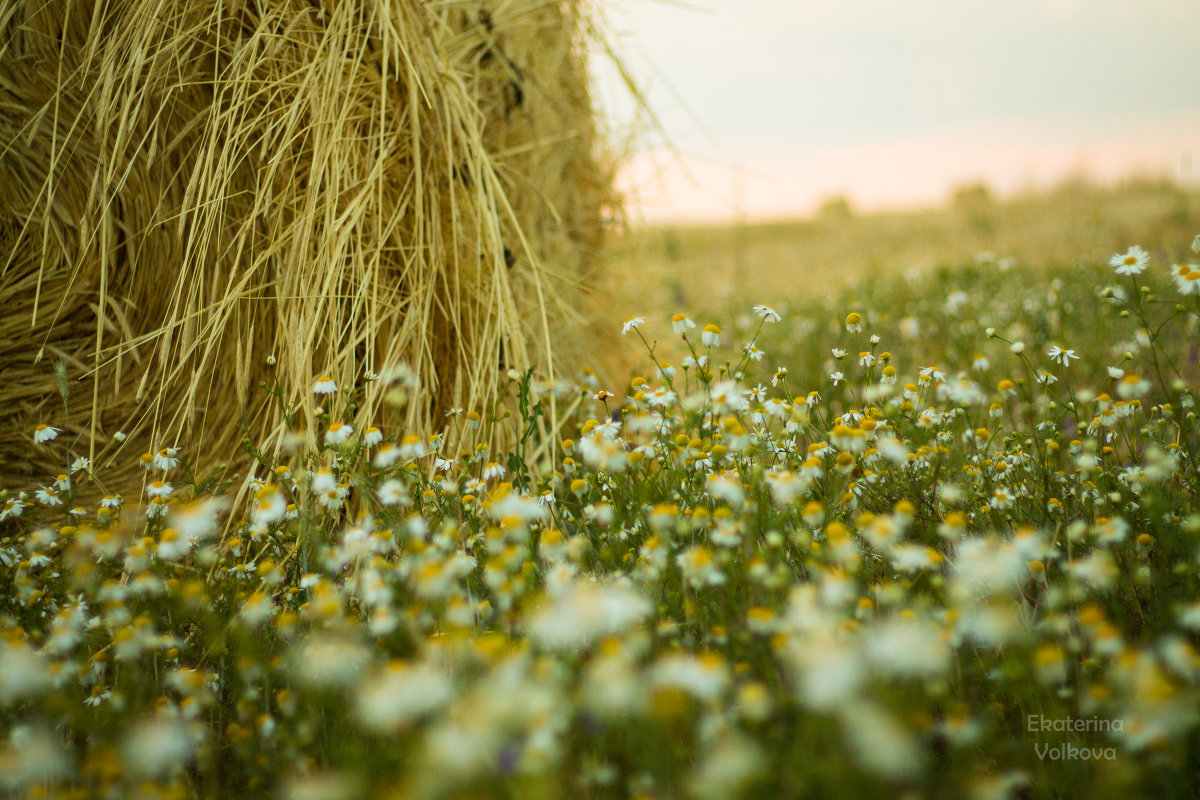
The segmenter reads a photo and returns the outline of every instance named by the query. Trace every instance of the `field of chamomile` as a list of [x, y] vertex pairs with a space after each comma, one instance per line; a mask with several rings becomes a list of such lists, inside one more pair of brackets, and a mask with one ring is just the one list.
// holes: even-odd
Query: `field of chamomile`
[[[1172, 229], [1071, 258], [962, 249], [954, 262], [868, 274], [847, 255], [844, 281], [806, 292], [748, 276], [736, 293], [659, 300], [612, 318], [633, 380], [582, 369], [568, 379], [511, 371], [499, 406], [451, 410], [445, 433], [428, 438], [356, 417], [356, 390], [325, 378], [311, 386], [323, 409], [317, 447], [270, 454], [248, 441], [256, 463], [251, 481], [196, 465], [185, 440], [141, 455], [142, 491], [119, 496], [104, 485], [111, 453], [89, 458], [53, 415], [28, 433], [29, 447], [55, 453], [63, 472], [0, 498], [0, 782], [11, 797], [214, 798], [862, 798], [1185, 797], [1200, 783], [1200, 241]], [[395, 383], [395, 404], [421, 392], [411, 371], [399, 363], [369, 379]], [[61, 366], [63, 404], [70, 407], [72, 376]]]

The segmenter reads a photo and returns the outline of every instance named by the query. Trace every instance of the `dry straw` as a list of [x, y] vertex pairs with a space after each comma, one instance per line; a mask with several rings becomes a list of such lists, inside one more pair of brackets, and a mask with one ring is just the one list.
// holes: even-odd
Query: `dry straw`
[[256, 386], [277, 372], [309, 438], [316, 434], [314, 381], [327, 373], [347, 387], [403, 361], [414, 369], [423, 387], [416, 402], [389, 413], [382, 384], [364, 384], [357, 418], [415, 431], [436, 430], [447, 407], [485, 408], [506, 369], [533, 365], [548, 377], [584, 321], [580, 315], [594, 281], [603, 220], [611, 205], [611, 164], [599, 154], [585, 63], [593, 26], [581, 2], [419, 2], [415, 0], [272, 0], [95, 0], [0, 1], [0, 482], [25, 488], [59, 464], [41, 463], [29, 435], [37, 422], [63, 423], [51, 362], [65, 359], [73, 381], [66, 436], [83, 434], [82, 452], [104, 452], [118, 429], [130, 435], [119, 463], [129, 464], [144, 449], [179, 444], [208, 464], [237, 458], [243, 436], [278, 447], [285, 437], [279, 416]]

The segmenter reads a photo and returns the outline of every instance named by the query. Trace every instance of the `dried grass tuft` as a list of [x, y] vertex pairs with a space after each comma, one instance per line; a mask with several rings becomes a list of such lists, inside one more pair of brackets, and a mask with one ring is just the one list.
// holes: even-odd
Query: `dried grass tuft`
[[269, 354], [310, 439], [316, 434], [312, 385], [323, 374], [351, 386], [400, 362], [410, 364], [422, 384], [419, 400], [389, 417], [383, 385], [365, 385], [359, 417], [419, 431], [437, 430], [445, 408], [489, 406], [505, 366], [554, 373], [553, 353], [568, 351], [597, 268], [603, 218], [611, 202], [611, 166], [599, 154], [585, 61], [592, 27], [581, 2], [350, 0], [333, 4], [300, 0], [95, 0], [0, 1], [0, 393], [0, 484], [25, 486], [59, 465], [37, 463], [28, 436], [36, 422], [62, 420], [51, 360], [65, 359], [75, 382], [66, 436], [87, 432], [80, 449], [98, 454], [118, 429], [128, 434], [122, 464], [149, 448], [183, 444], [211, 463], [236, 457], [242, 437], [280, 445], [285, 429], [256, 386], [269, 375]]

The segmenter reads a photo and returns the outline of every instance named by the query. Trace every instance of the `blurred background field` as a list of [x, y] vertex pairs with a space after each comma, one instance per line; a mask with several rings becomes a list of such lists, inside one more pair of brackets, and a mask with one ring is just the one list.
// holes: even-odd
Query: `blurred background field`
[[970, 262], [1016, 264], [1039, 270], [1085, 263], [1100, 264], [1134, 243], [1190, 242], [1200, 210], [1200, 188], [1152, 178], [1136, 179], [1106, 186], [1080, 179], [1062, 183], [1053, 189], [1000, 198], [981, 183], [958, 188], [943, 206], [858, 213], [845, 198], [831, 198], [816, 215], [797, 220], [715, 224], [662, 224], [633, 227], [615, 241], [610, 254], [616, 317], [665, 311], [714, 312], [730, 304], [779, 303], [818, 294], [828, 297], [854, 279], [900, 275]]

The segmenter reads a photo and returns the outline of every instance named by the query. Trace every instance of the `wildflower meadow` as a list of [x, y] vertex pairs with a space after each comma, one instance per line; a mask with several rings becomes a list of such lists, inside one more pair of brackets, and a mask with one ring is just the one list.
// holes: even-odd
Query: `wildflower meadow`
[[[316, 380], [321, 426], [276, 455], [244, 442], [256, 465], [250, 477], [192, 463], [188, 441], [162, 442], [141, 457], [142, 491], [122, 497], [105, 485], [105, 471], [128, 452], [87, 455], [52, 414], [28, 434], [29, 447], [53, 451], [63, 470], [0, 498], [0, 784], [11, 797], [314, 798], [861, 798], [1188, 797], [1200, 786], [1200, 436], [1200, 236], [1194, 241], [1132, 242], [1109, 260], [1041, 270], [989, 255], [946, 269], [854, 281], [831, 296], [763, 297], [764, 304], [718, 309], [635, 309], [617, 327], [636, 377], [607, 386], [589, 369], [567, 379], [508, 371], [501, 399], [493, 407], [450, 410], [442, 433], [427, 438], [358, 417], [356, 388]], [[413, 371], [401, 364], [365, 379], [392, 384], [392, 405], [411, 403], [421, 388]], [[74, 401], [68, 367], [58, 368], [64, 410]], [[276, 399], [286, 394], [268, 380], [256, 391]]]

